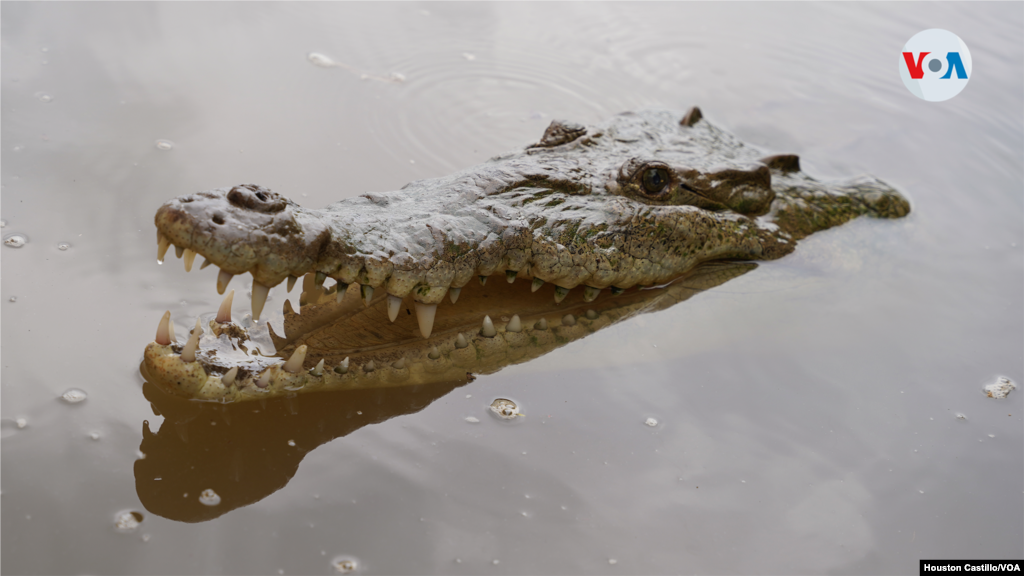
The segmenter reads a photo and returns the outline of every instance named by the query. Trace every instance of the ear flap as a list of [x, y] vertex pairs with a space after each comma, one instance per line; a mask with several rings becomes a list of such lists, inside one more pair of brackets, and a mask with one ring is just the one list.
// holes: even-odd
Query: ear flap
[[801, 170], [798, 156], [793, 154], [783, 154], [766, 157], [759, 160], [766, 165], [770, 170], [777, 171], [784, 173], [797, 172]]
[[688, 111], [680, 121], [680, 125], [684, 126], [691, 127], [701, 120], [703, 117], [701, 110], [696, 105]]

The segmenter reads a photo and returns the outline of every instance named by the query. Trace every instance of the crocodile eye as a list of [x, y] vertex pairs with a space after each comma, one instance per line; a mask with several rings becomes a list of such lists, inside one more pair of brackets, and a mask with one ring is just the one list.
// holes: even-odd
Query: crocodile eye
[[645, 193], [651, 196], [658, 196], [662, 195], [666, 192], [670, 182], [670, 178], [667, 169], [658, 167], [660, 168], [649, 168], [644, 171], [642, 178], [642, 186]]

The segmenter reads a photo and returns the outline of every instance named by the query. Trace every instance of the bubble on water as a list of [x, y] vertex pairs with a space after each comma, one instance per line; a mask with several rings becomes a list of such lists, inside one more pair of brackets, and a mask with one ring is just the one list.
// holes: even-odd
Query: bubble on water
[[138, 528], [145, 516], [140, 512], [132, 510], [125, 510], [117, 513], [114, 518], [115, 529], [119, 532], [124, 533], [132, 532]]
[[5, 238], [3, 240], [5, 246], [13, 248], [20, 248], [24, 246], [28, 241], [27, 237], [22, 234], [10, 234], [3, 237]]
[[10, 303], [11, 301], [12, 303], [17, 301], [17, 296], [11, 296], [9, 299]]
[[87, 399], [87, 393], [81, 389], [73, 388], [63, 393], [60, 398], [67, 402], [73, 404], [81, 403]]
[[38, 100], [44, 103], [48, 103], [52, 102], [53, 98], [51, 95], [44, 92], [38, 92], [34, 95]]
[[71, 244], [67, 242], [59, 242], [57, 246], [59, 250], [64, 251], [68, 250], [71, 246]]
[[472, 61], [476, 59], [476, 55], [469, 53], [462, 53], [462, 57], [466, 59], [468, 61]]
[[307, 56], [308, 60], [315, 65], [322, 67], [333, 67], [337, 65], [331, 58], [323, 54], [313, 52], [309, 52]]
[[395, 82], [400, 83], [406, 81], [406, 76], [399, 72], [393, 72], [389, 75], [389, 79]]
[[18, 429], [24, 429], [28, 424], [27, 419], [23, 418], [17, 418], [16, 421], [15, 420]]
[[288, 440], [287, 443], [290, 447], [292, 447], [296, 446], [296, 444], [294, 440]]
[[991, 438], [995, 438], [995, 434], [988, 434], [988, 437]]
[[20, 144], [14, 146], [13, 149], [14, 152], [20, 152], [24, 150], [25, 148], [25, 146]]
[[97, 432], [93, 431], [88, 434], [88, 435], [92, 440], [97, 441], [101, 438], [101, 435]]
[[151, 535], [147, 533], [148, 534], [142, 534], [141, 537], [142, 542], [149, 542], [151, 538]]
[[4, 219], [0, 219], [0, 228], [6, 227], [8, 224], [8, 222]]
[[466, 393], [465, 398], [469, 399], [467, 398], [472, 398], [472, 394], [467, 394]]
[[645, 421], [645, 425], [649, 426], [650, 427], [655, 427], [658, 425], [658, 421], [654, 418], [652, 417], [648, 417]]
[[173, 149], [175, 145], [174, 142], [166, 139], [156, 139], [155, 144], [156, 148], [160, 150], [167, 151]]
[[346, 556], [338, 556], [331, 560], [331, 564], [337, 574], [350, 574], [356, 572], [360, 567], [358, 559], [352, 556], [344, 555]]
[[961, 413], [956, 413], [955, 416], [957, 419], [962, 420], [966, 420], [967, 418], [967, 416], [965, 414]]
[[611, 565], [616, 565], [618, 561], [616, 560], [618, 559], [610, 558], [607, 562]]
[[501, 419], [511, 420], [521, 415], [519, 411], [519, 408], [515, 402], [511, 400], [503, 398], [496, 398], [490, 406], [491, 412]]
[[216, 506], [221, 502], [221, 498], [214, 490], [210, 489], [206, 489], [200, 494], [199, 498], [199, 502], [207, 506]]
[[988, 397], [998, 399], [1006, 398], [1016, 387], [1015, 383], [1011, 379], [1001, 376], [996, 379], [996, 382], [984, 386], [983, 390]]
[[469, 416], [464, 419], [468, 423], [475, 424], [480, 422], [481, 421], [477, 418], [472, 416]]
[[495, 559], [491, 561], [493, 565], [498, 565], [500, 562], [501, 561], [497, 559]]

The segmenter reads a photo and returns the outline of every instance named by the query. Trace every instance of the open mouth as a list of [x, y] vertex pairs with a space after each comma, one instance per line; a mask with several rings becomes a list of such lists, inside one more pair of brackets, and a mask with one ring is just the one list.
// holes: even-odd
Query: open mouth
[[[178, 339], [168, 311], [160, 321], [155, 341], [147, 345], [143, 367], [145, 377], [167, 392], [195, 399], [228, 402], [291, 394], [302, 391], [390, 387], [449, 381], [464, 381], [473, 374], [489, 374], [509, 365], [528, 361], [633, 315], [661, 309], [754, 268], [754, 263], [706, 263], [667, 286], [598, 291], [580, 290], [566, 291], [512, 274], [494, 274], [478, 278], [458, 290], [449, 290], [446, 300], [431, 306], [428, 314], [410, 298], [402, 299], [363, 285], [336, 283], [330, 286], [314, 272], [304, 276], [301, 283], [289, 281], [285, 288], [300, 289], [297, 311], [287, 299], [273, 322], [231, 317], [235, 290], [228, 290], [217, 314], [201, 315], [186, 338]], [[264, 309], [266, 294], [259, 296], [253, 289], [253, 317]], [[183, 250], [178, 250], [189, 270], [195, 259]], [[284, 326], [280, 335], [274, 326]]]

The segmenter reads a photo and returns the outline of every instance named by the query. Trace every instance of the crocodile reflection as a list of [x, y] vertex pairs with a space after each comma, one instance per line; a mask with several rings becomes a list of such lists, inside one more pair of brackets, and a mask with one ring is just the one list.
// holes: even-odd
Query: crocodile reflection
[[[485, 327], [475, 325], [482, 309], [497, 319], [493, 330], [506, 338], [498, 353], [474, 355], [452, 369], [431, 372], [422, 368], [433, 364], [429, 348], [414, 354], [408, 351], [428, 346], [422, 339], [387, 341], [388, 335], [377, 331], [379, 316], [387, 314], [387, 299], [379, 298], [368, 307], [353, 307], [309, 283], [299, 312], [284, 312], [285, 335], [269, 334], [282, 351], [295, 347], [295, 342], [343, 326], [348, 348], [336, 353], [350, 355], [352, 370], [360, 365], [360, 353], [378, 356], [390, 347], [409, 363], [401, 369], [380, 366], [381, 373], [352, 389], [270, 398], [254, 402], [229, 403], [197, 402], [169, 394], [148, 380], [142, 389], [156, 414], [165, 418], [158, 431], [152, 433], [149, 421], [143, 422], [141, 451], [146, 457], [135, 462], [136, 488], [141, 502], [150, 512], [176, 521], [203, 522], [258, 501], [287, 485], [306, 454], [321, 445], [372, 424], [420, 410], [481, 374], [493, 373], [509, 365], [526, 362], [611, 325], [642, 313], [658, 312], [756, 268], [754, 263], [717, 262], [703, 264], [667, 286], [632, 290], [588, 302], [581, 296], [555, 305], [548, 296], [516, 289], [508, 284], [466, 287], [459, 307], [436, 318], [442, 334], [470, 335], [486, 343], [495, 340], [478, 334]], [[508, 332], [508, 322], [499, 319], [517, 309], [521, 325], [520, 332]], [[217, 506], [201, 504], [199, 495], [210, 488], [222, 498]], [[474, 317], [472, 330], [465, 323]]]

